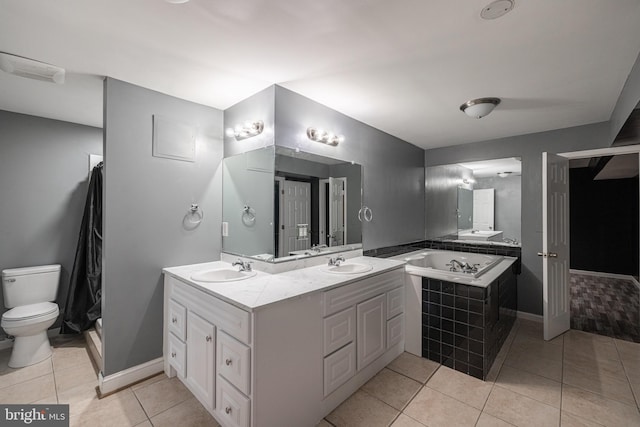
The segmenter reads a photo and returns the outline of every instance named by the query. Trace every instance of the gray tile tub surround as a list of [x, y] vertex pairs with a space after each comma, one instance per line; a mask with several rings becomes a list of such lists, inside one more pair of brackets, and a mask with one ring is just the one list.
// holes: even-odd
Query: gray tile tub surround
[[422, 281], [422, 356], [443, 365], [480, 379], [486, 379], [490, 369], [516, 318], [517, 302], [517, 279], [515, 268], [509, 268], [485, 288], [424, 277]]

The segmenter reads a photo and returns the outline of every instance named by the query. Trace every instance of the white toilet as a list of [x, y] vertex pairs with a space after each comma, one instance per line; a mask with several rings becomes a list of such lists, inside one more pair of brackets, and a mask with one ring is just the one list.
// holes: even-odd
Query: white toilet
[[52, 351], [47, 334], [48, 328], [53, 325], [59, 314], [58, 304], [50, 301], [55, 301], [59, 284], [61, 265], [47, 265], [41, 266], [2, 270], [2, 285], [5, 308], [11, 308], [3, 314], [0, 325], [7, 334], [15, 337], [13, 348], [8, 366], [12, 368], [18, 368], [28, 366], [44, 360], [51, 356]]

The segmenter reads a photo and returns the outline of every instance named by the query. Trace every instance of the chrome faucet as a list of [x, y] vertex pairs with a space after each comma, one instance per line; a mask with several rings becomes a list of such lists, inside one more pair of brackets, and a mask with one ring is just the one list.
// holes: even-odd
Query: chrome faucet
[[325, 244], [316, 244], [311, 247], [311, 250], [317, 253], [320, 253], [322, 248], [327, 248], [327, 245]]
[[345, 262], [345, 258], [341, 255], [339, 255], [335, 258], [330, 257], [328, 263], [329, 266], [340, 266], [341, 262]]
[[245, 271], [249, 272], [252, 271], [252, 267], [251, 265], [252, 263], [248, 261], [245, 262], [240, 259], [239, 259], [233, 263], [232, 266], [239, 266], [239, 271]]
[[450, 271], [454, 272], [459, 270], [456, 268], [456, 264], [460, 270], [465, 273], [476, 273], [478, 270], [478, 266], [481, 264], [475, 264], [471, 265], [467, 262], [463, 263], [455, 259], [452, 259], [449, 263], [445, 265], [450, 266]]

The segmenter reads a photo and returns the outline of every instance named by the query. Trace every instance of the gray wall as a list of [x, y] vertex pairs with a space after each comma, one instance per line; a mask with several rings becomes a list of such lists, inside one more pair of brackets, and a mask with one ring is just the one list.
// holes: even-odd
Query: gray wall
[[577, 151], [588, 149], [608, 147], [612, 140], [610, 134], [610, 122], [602, 123], [518, 136], [468, 144], [434, 149], [425, 151], [425, 165], [432, 166], [509, 157], [521, 157], [522, 161], [521, 209], [522, 249], [523, 272], [518, 278], [518, 310], [542, 315], [542, 259], [536, 255], [542, 248], [542, 195], [541, 191], [542, 151], [555, 153]]
[[[275, 91], [275, 137], [276, 145], [346, 161], [355, 161], [363, 166], [363, 203], [372, 209], [373, 221], [363, 223], [363, 249], [372, 249], [424, 239], [424, 150], [277, 85]], [[345, 136], [345, 141], [337, 146], [331, 146], [309, 140], [305, 134], [308, 127], [322, 128]]]
[[[62, 264], [62, 272], [57, 301], [62, 313], [66, 299], [70, 273], [72, 269], [88, 184], [89, 154], [102, 154], [102, 129], [15, 113], [0, 110], [0, 269], [49, 264]], [[0, 314], [5, 311], [0, 287]], [[0, 329], [0, 340], [5, 336], [4, 331]]]
[[494, 230], [503, 231], [503, 237], [506, 238], [521, 240], [521, 176], [509, 176], [504, 178], [496, 177], [477, 178], [473, 189], [482, 189], [495, 188], [494, 197]]
[[458, 229], [457, 202], [458, 204], [458, 187], [463, 185], [463, 188], [472, 189], [470, 185], [463, 184], [462, 179], [473, 179], [473, 170], [454, 164], [432, 167], [426, 167], [426, 173], [425, 188], [426, 198], [425, 205], [426, 239], [438, 238], [457, 233]]
[[[103, 344], [104, 374], [109, 375], [162, 356], [163, 285], [161, 268], [169, 266], [219, 260], [221, 244], [221, 161], [223, 156], [222, 125], [222, 112], [107, 77], [104, 89], [105, 156], [103, 278]], [[155, 113], [198, 127], [198, 134], [195, 163], [152, 157], [152, 117]], [[194, 230], [184, 229], [182, 221], [192, 202], [198, 202], [205, 212], [203, 223]]]
[[[274, 255], [274, 226], [273, 222], [274, 210], [274, 146], [264, 148], [225, 158], [223, 172], [223, 221], [228, 222], [228, 236], [222, 238], [223, 247], [225, 252], [250, 256], [265, 254]], [[245, 204], [252, 208], [256, 217], [254, 222], [247, 221], [243, 222], [243, 211]]]

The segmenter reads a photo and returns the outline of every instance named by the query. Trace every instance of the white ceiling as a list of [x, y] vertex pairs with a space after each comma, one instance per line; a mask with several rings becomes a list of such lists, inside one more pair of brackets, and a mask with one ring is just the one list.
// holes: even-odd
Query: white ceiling
[[[640, 0], [515, 0], [515, 8], [501, 19], [485, 21], [478, 14], [490, 0], [397, 0], [392, 2], [380, 0], [194, 0], [178, 6], [161, 0], [22, 0], [0, 0], [0, 50], [65, 67], [71, 74], [62, 92], [52, 84], [17, 81], [15, 76], [3, 76], [0, 80], [0, 108], [93, 125], [101, 125], [101, 76], [109, 76], [222, 110], [274, 83], [279, 84], [416, 145], [427, 148], [459, 144], [609, 120], [624, 83], [640, 51]], [[480, 120], [468, 118], [458, 108], [469, 99], [488, 96], [500, 97], [503, 101], [492, 114]]]
[[505, 172], [511, 172], [510, 176], [520, 176], [522, 169], [521, 159], [511, 157], [513, 158], [506, 158], [472, 162], [462, 163], [458, 164], [461, 166], [472, 170], [474, 178], [481, 178], [496, 177], [498, 173]]

